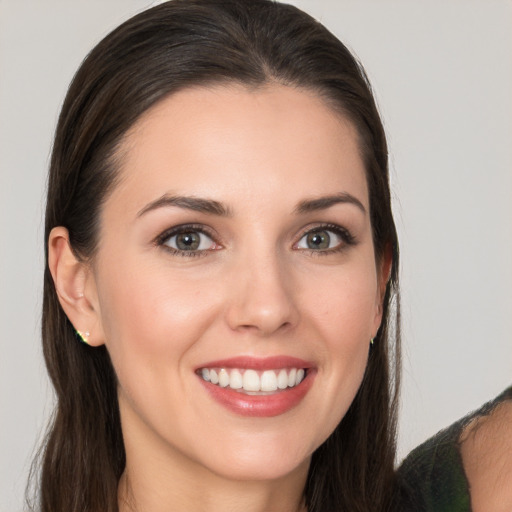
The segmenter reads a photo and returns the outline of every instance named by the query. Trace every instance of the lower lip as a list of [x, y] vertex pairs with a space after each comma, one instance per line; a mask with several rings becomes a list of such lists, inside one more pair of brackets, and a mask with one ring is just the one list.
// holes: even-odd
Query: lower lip
[[201, 382], [209, 394], [219, 403], [231, 411], [239, 415], [253, 417], [271, 417], [280, 415], [285, 413], [297, 406], [302, 400], [310, 389], [314, 379], [314, 372], [309, 368], [306, 376], [300, 384], [292, 388], [266, 395], [249, 395], [242, 392], [235, 391], [228, 387], [224, 388], [210, 383], [200, 378]]

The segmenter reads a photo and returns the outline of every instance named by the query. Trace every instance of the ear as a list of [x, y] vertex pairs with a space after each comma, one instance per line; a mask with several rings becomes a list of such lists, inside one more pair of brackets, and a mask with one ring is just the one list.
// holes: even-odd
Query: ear
[[380, 262], [377, 275], [378, 283], [376, 301], [376, 312], [374, 320], [373, 333], [374, 337], [376, 335], [382, 321], [383, 309], [383, 303], [388, 283], [390, 278], [393, 260], [392, 253], [392, 249], [390, 244], [387, 244]]
[[89, 345], [98, 346], [104, 344], [104, 335], [102, 327], [95, 281], [90, 265], [78, 259], [72, 249], [69, 240], [69, 234], [66, 228], [60, 226], [52, 229], [49, 237], [48, 250], [49, 269], [52, 275], [59, 302], [69, 320], [77, 331], [81, 333], [82, 340]]

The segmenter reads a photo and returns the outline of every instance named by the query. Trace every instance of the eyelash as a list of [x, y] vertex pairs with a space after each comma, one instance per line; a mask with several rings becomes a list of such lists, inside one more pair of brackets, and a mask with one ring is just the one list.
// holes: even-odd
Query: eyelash
[[[308, 228], [301, 233], [299, 240], [292, 246], [296, 250], [304, 251], [313, 256], [323, 256], [335, 253], [340, 253], [349, 246], [353, 246], [357, 244], [357, 240], [347, 229], [335, 224], [322, 224], [312, 228]], [[184, 257], [199, 257], [206, 256], [210, 251], [218, 249], [189, 250], [189, 251], [176, 249], [166, 244], [171, 238], [183, 233], [200, 233], [210, 238], [214, 244], [221, 248], [211, 231], [203, 225], [193, 224], [188, 224], [174, 227], [166, 230], [155, 239], [155, 245], [161, 247], [172, 255]], [[309, 234], [318, 233], [323, 231], [332, 232], [340, 238], [342, 242], [334, 247], [322, 250], [299, 248], [297, 246], [302, 239]]]
[[310, 234], [317, 233], [325, 231], [332, 232], [341, 239], [341, 243], [334, 247], [322, 250], [318, 250], [302, 248], [303, 249], [297, 248], [296, 250], [306, 251], [313, 256], [324, 256], [331, 255], [334, 253], [339, 253], [344, 251], [349, 246], [353, 246], [357, 245], [357, 240], [347, 229], [335, 224], [322, 224], [312, 228], [308, 228], [300, 235], [299, 240], [294, 246], [294, 249], [304, 237]]
[[199, 257], [206, 256], [210, 251], [216, 249], [194, 250], [186, 251], [173, 248], [166, 244], [173, 236], [185, 233], [199, 233], [205, 235], [211, 239], [214, 244], [220, 246], [216, 241], [214, 236], [204, 225], [189, 224], [178, 226], [168, 229], [156, 238], [155, 243], [157, 246], [161, 247], [172, 255], [184, 257]]

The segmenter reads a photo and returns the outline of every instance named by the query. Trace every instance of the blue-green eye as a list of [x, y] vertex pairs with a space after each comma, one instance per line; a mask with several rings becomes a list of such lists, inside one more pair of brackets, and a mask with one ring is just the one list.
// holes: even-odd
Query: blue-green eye
[[298, 249], [304, 249], [321, 252], [324, 251], [331, 251], [341, 249], [346, 245], [352, 245], [354, 241], [353, 237], [345, 230], [339, 227], [325, 227], [325, 226], [310, 230], [301, 237], [295, 247]]
[[212, 239], [212, 238], [200, 230], [188, 228], [190, 229], [181, 229], [177, 232], [169, 234], [161, 243], [171, 249], [178, 252], [196, 252], [216, 249], [217, 245]]

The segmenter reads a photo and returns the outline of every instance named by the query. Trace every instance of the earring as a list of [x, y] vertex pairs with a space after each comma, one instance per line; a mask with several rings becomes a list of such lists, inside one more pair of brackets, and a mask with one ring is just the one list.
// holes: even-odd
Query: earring
[[370, 345], [373, 346], [374, 344], [374, 340], [373, 336], [370, 340]]
[[90, 335], [91, 334], [87, 331], [83, 332], [83, 333], [77, 330], [76, 329], [76, 334], [80, 341], [87, 345], [88, 345], [88, 339]]

